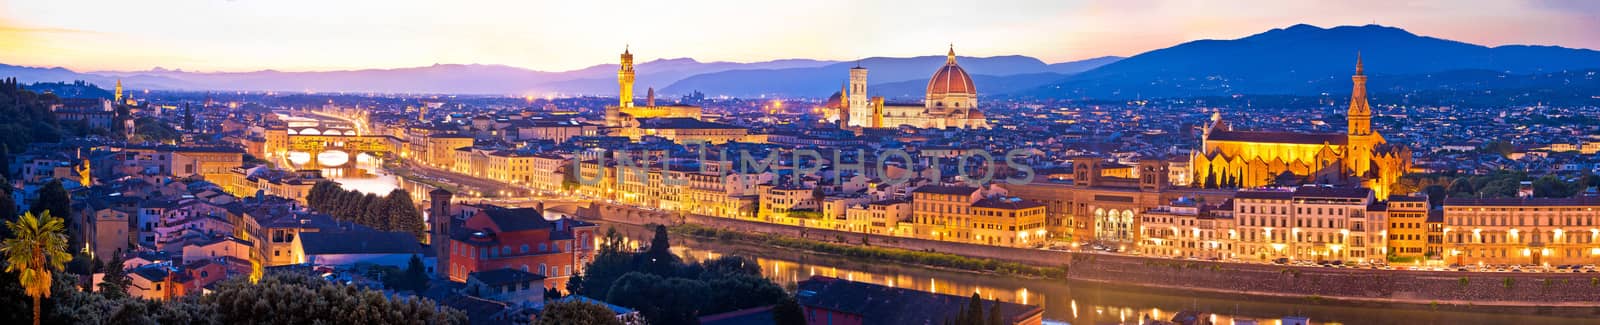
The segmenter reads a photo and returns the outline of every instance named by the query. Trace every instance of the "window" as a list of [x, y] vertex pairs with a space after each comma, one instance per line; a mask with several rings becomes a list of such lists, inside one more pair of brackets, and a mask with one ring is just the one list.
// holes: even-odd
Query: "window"
[[543, 275], [547, 275], [547, 269], [546, 264], [542, 263], [541, 262], [538, 274]]
[[528, 253], [529, 249], [529, 246], [526, 244], [522, 244], [520, 247], [520, 253], [524, 254]]

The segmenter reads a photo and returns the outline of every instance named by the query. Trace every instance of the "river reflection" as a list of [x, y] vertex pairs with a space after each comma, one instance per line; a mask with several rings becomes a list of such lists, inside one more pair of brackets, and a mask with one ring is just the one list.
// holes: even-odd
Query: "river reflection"
[[[717, 241], [674, 238], [672, 251], [688, 260], [704, 260], [732, 254], [753, 258], [762, 266], [764, 276], [792, 291], [797, 282], [813, 276], [825, 276], [929, 292], [966, 296], [975, 292], [987, 299], [1045, 306], [1045, 321], [1080, 325], [1091, 324], [1138, 324], [1142, 317], [1167, 320], [1179, 311], [1190, 310], [1214, 313], [1210, 319], [1213, 324], [1248, 324], [1248, 319], [1264, 325], [1279, 325], [1283, 316], [1295, 315], [1309, 317], [1312, 324], [1555, 324], [1600, 323], [1596, 320], [1546, 316], [1428, 310], [1424, 307], [1386, 308], [1311, 305], [1216, 298], [1199, 295], [1130, 290], [1069, 283], [1059, 280], [1029, 279], [881, 263], [868, 263], [783, 249], [731, 244]], [[648, 241], [651, 233], [642, 227], [618, 225], [617, 230], [636, 242]]]

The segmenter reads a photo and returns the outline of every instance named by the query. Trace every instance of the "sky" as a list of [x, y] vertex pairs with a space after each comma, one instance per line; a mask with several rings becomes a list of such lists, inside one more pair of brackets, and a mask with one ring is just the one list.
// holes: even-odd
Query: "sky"
[[499, 64], [548, 71], [570, 70], [613, 61], [626, 44], [639, 62], [663, 58], [691, 57], [699, 60], [748, 62], [787, 58], [846, 60], [874, 56], [902, 57], [943, 54], [951, 43], [962, 56], [1028, 55], [1052, 63], [1111, 55], [1128, 56], [1197, 39], [1231, 39], [1301, 23], [1323, 26], [1378, 24], [1403, 28], [1417, 34], [1486, 45], [1531, 44], [1600, 49], [1600, 1], [1566, 0], [1434, 1], [1429, 0], [1267, 1], [1135, 0], [1104, 1], [932, 0], [901, 1], [847, 0], [760, 1], [738, 0], [532, 0], [510, 1], [320, 0], [0, 0], [0, 63], [44, 67], [60, 66], [79, 71], [174, 69], [193, 71], [310, 71], [409, 67], [439, 64]]

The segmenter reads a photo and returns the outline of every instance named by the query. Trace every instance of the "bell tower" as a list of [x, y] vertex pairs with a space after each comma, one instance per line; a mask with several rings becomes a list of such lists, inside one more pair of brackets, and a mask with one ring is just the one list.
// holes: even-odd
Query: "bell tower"
[[1349, 175], [1362, 179], [1371, 168], [1372, 154], [1376, 145], [1383, 141], [1371, 128], [1371, 119], [1372, 111], [1367, 98], [1366, 83], [1367, 79], [1364, 73], [1363, 62], [1359, 53], [1358, 54], [1355, 73], [1352, 77], [1353, 87], [1348, 111], [1347, 150], [1345, 157], [1346, 165]]
[[428, 238], [429, 245], [435, 249], [437, 261], [435, 267], [435, 272], [442, 278], [450, 279], [450, 265], [449, 260], [451, 255], [450, 242], [450, 233], [453, 218], [450, 214], [450, 201], [453, 197], [453, 193], [443, 189], [436, 189], [429, 192], [430, 204], [428, 219], [430, 230]]
[[633, 85], [635, 81], [635, 73], [633, 65], [633, 57], [626, 46], [625, 51], [621, 54], [618, 75], [619, 89], [619, 107], [626, 108], [633, 107]]
[[868, 127], [873, 117], [872, 110], [868, 109], [870, 100], [865, 89], [867, 85], [867, 69], [862, 67], [859, 64], [855, 67], [850, 69], [848, 100], [848, 106], [850, 114], [849, 122], [851, 126]]

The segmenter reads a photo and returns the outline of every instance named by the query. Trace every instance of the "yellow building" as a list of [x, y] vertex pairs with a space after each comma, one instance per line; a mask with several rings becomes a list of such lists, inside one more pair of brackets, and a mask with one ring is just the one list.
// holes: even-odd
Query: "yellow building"
[[1341, 188], [1306, 186], [1291, 190], [1240, 190], [1233, 199], [1233, 213], [1238, 233], [1237, 254], [1241, 259], [1265, 261], [1283, 258], [1292, 260], [1382, 263], [1387, 251], [1386, 237], [1388, 224], [1383, 209], [1374, 209], [1372, 191], [1364, 188]]
[[1010, 195], [1045, 204], [1048, 212], [1046, 223], [1051, 237], [1064, 241], [1091, 242], [1123, 248], [1140, 242], [1139, 228], [1141, 223], [1139, 214], [1185, 197], [1212, 202], [1222, 202], [1234, 195], [1232, 190], [1173, 187], [1168, 177], [1170, 162], [1163, 159], [1148, 159], [1139, 161], [1131, 169], [1127, 165], [1091, 157], [1077, 157], [1072, 159], [1071, 174], [1036, 178], [1034, 182], [1023, 184], [1001, 184]]
[[1045, 226], [1046, 206], [1041, 203], [1006, 197], [985, 198], [981, 190], [976, 187], [929, 185], [920, 187], [912, 192], [911, 201], [912, 214], [907, 228], [904, 224], [899, 231], [907, 232], [898, 235], [926, 239], [1014, 247], [1024, 247], [1042, 245], [1047, 237]]
[[843, 126], [855, 128], [893, 128], [903, 126], [922, 128], [989, 128], [984, 112], [978, 109], [977, 93], [969, 74], [958, 65], [952, 48], [948, 53], [946, 63], [933, 73], [927, 86], [924, 101], [920, 103], [901, 103], [885, 102], [883, 97], [869, 97], [867, 90], [867, 69], [859, 66], [850, 69], [848, 85], [832, 96], [822, 109], [827, 111], [825, 115], [836, 117]]
[[1200, 149], [1191, 156], [1194, 173], [1193, 183], [1208, 187], [1256, 187], [1269, 184], [1285, 173], [1292, 174], [1309, 183], [1357, 184], [1374, 189], [1377, 199], [1387, 199], [1390, 195], [1390, 187], [1411, 167], [1411, 150], [1403, 146], [1391, 145], [1377, 132], [1371, 128], [1372, 111], [1367, 99], [1365, 85], [1366, 80], [1361, 63], [1358, 57], [1356, 73], [1352, 78], [1354, 84], [1348, 111], [1347, 132], [1342, 134], [1327, 134], [1244, 131], [1233, 130], [1230, 125], [1223, 121], [1219, 112], [1212, 115], [1210, 123], [1204, 127]]
[[421, 152], [413, 152], [423, 163], [441, 169], [452, 170], [457, 160], [456, 149], [467, 148], [474, 146], [474, 138], [468, 135], [450, 134], [439, 134], [426, 137]]
[[1495, 199], [1451, 198], [1445, 200], [1442, 233], [1447, 262], [1455, 264], [1482, 264], [1541, 265], [1590, 264], [1600, 262], [1600, 222], [1600, 199], [1584, 197], [1580, 198], [1517, 198]]
[[1430, 207], [1426, 197], [1414, 196], [1392, 196], [1387, 203], [1389, 225], [1388, 244], [1390, 248], [1390, 255], [1401, 259], [1416, 262], [1422, 262], [1427, 254], [1427, 241], [1428, 237], [1427, 220]]
[[1230, 259], [1236, 256], [1235, 246], [1238, 234], [1233, 218], [1224, 216], [1219, 218], [1220, 213], [1231, 214], [1231, 211], [1220, 211], [1231, 207], [1198, 206], [1192, 201], [1181, 200], [1169, 206], [1163, 206], [1145, 211], [1141, 217], [1140, 233], [1142, 238], [1137, 251], [1149, 256], [1178, 257], [1197, 259]]
[[872, 202], [865, 204], [848, 207], [846, 211], [846, 230], [850, 231], [893, 236], [909, 236], [898, 231], [902, 222], [909, 222], [913, 214], [910, 200], [902, 199], [894, 199]]
[[532, 167], [531, 181], [527, 184], [537, 190], [548, 192], [558, 192], [564, 190], [566, 179], [565, 175], [571, 164], [571, 158], [563, 155], [550, 153], [535, 153], [530, 158], [530, 162]]

